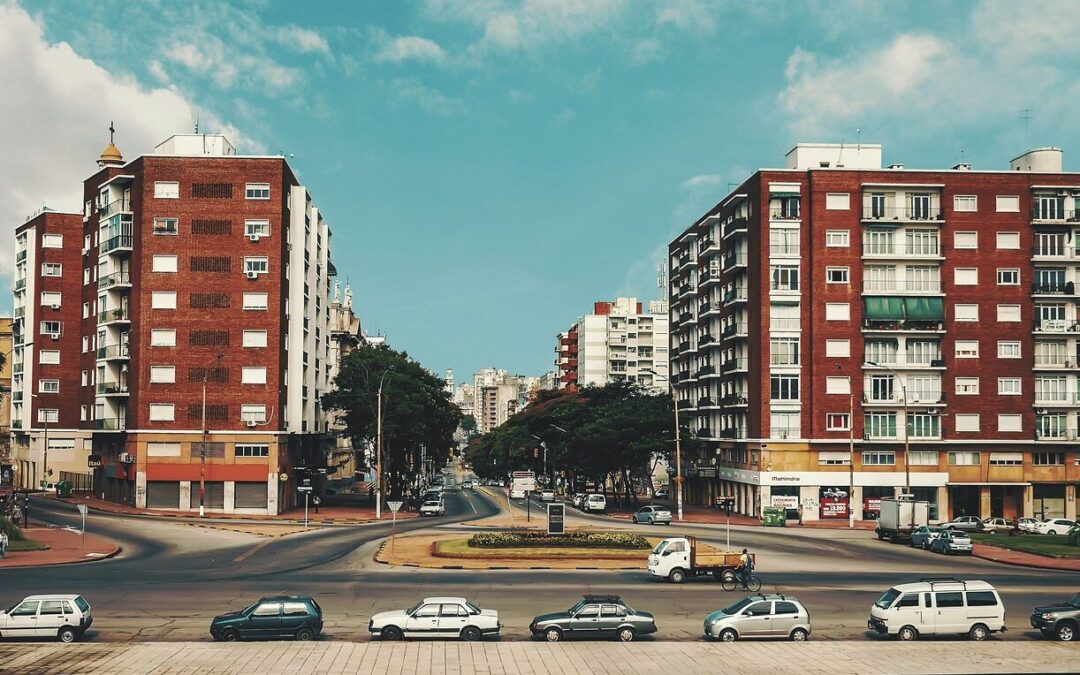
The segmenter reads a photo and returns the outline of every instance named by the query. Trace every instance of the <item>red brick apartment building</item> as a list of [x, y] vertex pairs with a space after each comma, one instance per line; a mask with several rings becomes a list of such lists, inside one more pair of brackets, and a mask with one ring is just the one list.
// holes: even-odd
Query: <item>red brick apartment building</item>
[[294, 503], [296, 482], [326, 466], [325, 449], [333, 443], [317, 399], [330, 383], [328, 279], [336, 273], [330, 261], [330, 230], [283, 157], [238, 156], [224, 136], [184, 135], [170, 138], [150, 153], [126, 163], [112, 142], [101, 155], [98, 171], [84, 181], [84, 208], [82, 214], [43, 213], [16, 228], [15, 335], [12, 414], [13, 451], [19, 484], [27, 487], [64, 478], [91, 483], [96, 494], [145, 508], [276, 514]]
[[1080, 174], [1062, 172], [1062, 151], [1045, 147], [1014, 158], [1008, 171], [977, 171], [964, 164], [948, 170], [907, 170], [900, 164], [881, 169], [881, 147], [799, 144], [787, 156], [787, 169], [758, 171], [670, 243], [671, 374], [681, 409], [692, 414], [705, 450], [684, 460], [686, 497], [692, 503], [711, 504], [717, 495], [734, 495], [740, 513], [759, 513], [763, 507], [804, 508], [804, 517], [872, 517], [879, 498], [907, 491], [932, 503], [937, 520], [961, 515], [1075, 517], [1080, 465], [1077, 439], [1080, 416], [1080, 318], [1077, 314], [1077, 275], [1080, 262]]

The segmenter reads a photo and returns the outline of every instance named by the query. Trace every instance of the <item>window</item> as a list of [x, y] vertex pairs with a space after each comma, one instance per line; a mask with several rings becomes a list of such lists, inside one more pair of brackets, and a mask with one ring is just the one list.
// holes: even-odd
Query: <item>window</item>
[[1018, 341], [998, 341], [998, 358], [1021, 358], [1021, 343]]
[[848, 248], [850, 245], [850, 234], [849, 230], [826, 230], [826, 247]]
[[846, 358], [850, 357], [850, 339], [826, 339], [826, 357]]
[[955, 283], [957, 286], [978, 285], [978, 272], [977, 268], [955, 268]]
[[1032, 452], [1032, 463], [1036, 466], [1060, 466], [1065, 464], [1065, 454], [1061, 452]]
[[827, 193], [826, 196], [825, 206], [826, 210], [850, 210], [850, 193]]
[[152, 291], [152, 309], [176, 309], [176, 291]]
[[154, 197], [164, 199], [179, 199], [179, 182], [154, 181]]
[[1018, 452], [991, 452], [989, 458], [989, 466], [1022, 466], [1023, 462], [1023, 454]]
[[253, 236], [265, 237], [270, 236], [270, 222], [267, 220], [245, 220], [245, 236]]
[[826, 282], [830, 284], [847, 284], [849, 281], [849, 267], [826, 267]]
[[978, 304], [957, 304], [955, 307], [955, 320], [959, 322], [977, 322], [979, 319]]
[[147, 442], [147, 455], [158, 457], [177, 457], [181, 456], [181, 443], [177, 442]]
[[996, 236], [997, 242], [997, 249], [1002, 250], [1020, 250], [1020, 236], [1019, 232], [998, 232]]
[[80, 352], [85, 353], [89, 351], [89, 336], [83, 336], [81, 341], [82, 343], [82, 348]]
[[830, 376], [826, 378], [826, 394], [842, 394], [846, 395], [851, 393], [850, 379], [848, 377], [840, 376]]
[[1021, 322], [1021, 312], [1020, 305], [997, 305], [997, 318], [998, 322]]
[[[252, 613], [253, 616], [279, 616], [280, 613], [281, 603], [272, 602], [270, 603], [261, 603]], [[415, 616], [424, 616], [433, 617], [437, 616], [437, 605], [428, 605], [418, 610]], [[433, 610], [429, 613], [423, 613], [430, 608]]]
[[242, 378], [241, 382], [244, 384], [266, 384], [266, 367], [243, 367], [242, 372]]
[[846, 321], [850, 320], [850, 303], [826, 303], [826, 321]]
[[770, 340], [770, 361], [772, 365], [799, 365], [799, 338], [795, 337], [777, 337]]
[[63, 235], [59, 234], [42, 234], [42, 248], [56, 248], [58, 249], [63, 248]]
[[152, 329], [150, 342], [151, 346], [171, 347], [176, 346], [176, 333], [175, 329]]
[[943, 363], [935, 363], [941, 360], [940, 342], [936, 340], [921, 340], [909, 338], [906, 343], [906, 360], [908, 364], [927, 366], [943, 366]]
[[910, 451], [908, 454], [908, 461], [910, 465], [929, 466], [938, 466], [939, 463], [938, 452], [934, 451]]
[[895, 453], [892, 451], [866, 451], [862, 453], [862, 464], [866, 466], [888, 466], [895, 465]]
[[153, 234], [158, 235], [178, 235], [178, 218], [155, 218], [153, 222]]
[[984, 606], [997, 606], [998, 602], [994, 592], [990, 591], [967, 591], [967, 603], [969, 607]]
[[62, 302], [62, 294], [59, 292], [46, 291], [41, 293], [41, 306], [61, 306]]
[[247, 183], [245, 187], [245, 198], [251, 200], [270, 200], [270, 183]]
[[936, 438], [940, 436], [940, 416], [936, 414], [918, 413], [911, 413], [908, 425], [908, 430], [912, 438]]
[[39, 350], [39, 364], [52, 365], [60, 365], [60, 350]]
[[1021, 395], [1021, 379], [1012, 377], [1002, 377], [998, 379], [998, 395]]
[[266, 274], [268, 271], [268, 258], [264, 257], [244, 257], [244, 268], [245, 274]]
[[82, 318], [88, 318], [90, 315], [90, 303], [84, 302], [82, 306]]
[[977, 197], [969, 195], [956, 195], [954, 198], [954, 211], [961, 212], [977, 212]]
[[152, 272], [177, 273], [177, 255], [153, 255]]
[[776, 291], [797, 291], [799, 288], [799, 267], [796, 265], [771, 265], [771, 290]]
[[268, 293], [255, 293], [245, 292], [243, 295], [243, 308], [246, 310], [266, 310], [268, 307]]
[[59, 422], [58, 409], [53, 409], [39, 408], [38, 411], [37, 419], [39, 423], [45, 423], [54, 424]]
[[1013, 268], [999, 268], [997, 271], [997, 284], [1000, 286], [1018, 286], [1020, 282], [1020, 276], [1019, 269]]
[[1022, 432], [1022, 416], [1018, 414], [998, 414], [998, 432]]
[[235, 446], [235, 457], [269, 457], [269, 446], [265, 444], [251, 444], [239, 445], [239, 444]]
[[961, 395], [979, 395], [979, 385], [980, 381], [978, 377], [955, 377], [956, 394]]
[[255, 404], [241, 404], [241, 421], [246, 422], [264, 423], [266, 420], [266, 406]]
[[865, 415], [864, 422], [867, 438], [896, 438], [896, 413], [888, 412], [883, 413], [869, 413]]
[[59, 380], [55, 379], [43, 379], [39, 381], [39, 393], [59, 393]]
[[150, 383], [175, 383], [175, 366], [150, 366]]
[[788, 400], [795, 401], [799, 400], [799, 374], [773, 374], [770, 379], [771, 395], [771, 400]]
[[827, 430], [832, 431], [846, 431], [850, 430], [850, 418], [849, 413], [828, 413], [826, 416], [826, 422]]
[[151, 403], [149, 406], [149, 417], [150, 421], [173, 421], [175, 417], [174, 408], [174, 404], [168, 403]]
[[1018, 213], [1020, 210], [1020, 203], [1019, 196], [1001, 195], [996, 195], [996, 212], [1003, 212]]
[[49, 263], [47, 262], [42, 264], [42, 275], [48, 277], [58, 277], [62, 276], [62, 264], [58, 263]]
[[935, 604], [937, 608], [958, 607], [963, 607], [963, 598], [961, 592], [937, 592], [935, 595]]
[[964, 231], [962, 232], [956, 232], [954, 235], [954, 249], [977, 249], [978, 243], [978, 232]]
[[884, 401], [895, 401], [894, 377], [890, 374], [885, 375], [873, 375], [870, 377], [869, 396], [869, 400], [877, 402]]
[[243, 330], [243, 347], [267, 347], [267, 330]]
[[976, 340], [957, 340], [955, 344], [955, 358], [979, 358], [979, 342]]
[[978, 451], [949, 451], [947, 455], [949, 465], [960, 466], [968, 466], [972, 465], [976, 466], [981, 463], [981, 453]]
[[882, 364], [891, 364], [896, 363], [897, 358], [898, 344], [895, 339], [869, 339], [864, 341], [864, 361]]
[[44, 335], [49, 335], [54, 337], [59, 336], [62, 332], [62, 322], [58, 321], [42, 321], [40, 324], [40, 332]]

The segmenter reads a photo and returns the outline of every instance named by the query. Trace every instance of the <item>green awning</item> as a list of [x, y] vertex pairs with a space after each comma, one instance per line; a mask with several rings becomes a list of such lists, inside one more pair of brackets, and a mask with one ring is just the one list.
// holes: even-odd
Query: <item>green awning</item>
[[895, 220], [873, 219], [866, 219], [863, 223], [864, 226], [873, 228], [890, 229], [898, 229], [903, 224]]
[[904, 319], [904, 303], [902, 298], [896, 297], [876, 297], [873, 296], [864, 298], [864, 318], [871, 320], [884, 321], [900, 321]]
[[943, 303], [943, 299], [939, 297], [909, 297], [904, 299], [904, 307], [907, 320], [920, 321], [944, 321]]

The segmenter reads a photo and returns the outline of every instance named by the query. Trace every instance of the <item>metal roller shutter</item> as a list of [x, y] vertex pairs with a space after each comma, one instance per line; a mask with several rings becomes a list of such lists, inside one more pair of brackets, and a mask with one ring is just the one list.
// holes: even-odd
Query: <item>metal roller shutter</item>
[[148, 508], [174, 509], [179, 509], [180, 501], [180, 485], [178, 481], [148, 481], [146, 489], [146, 502]]
[[235, 508], [266, 509], [267, 505], [268, 490], [266, 482], [235, 482], [234, 501]]

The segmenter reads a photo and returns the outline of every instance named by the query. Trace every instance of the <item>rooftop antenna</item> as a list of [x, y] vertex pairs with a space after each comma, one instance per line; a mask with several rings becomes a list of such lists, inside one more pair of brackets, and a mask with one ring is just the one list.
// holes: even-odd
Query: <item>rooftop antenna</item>
[[197, 134], [199, 133], [199, 129], [200, 119], [198, 114], [197, 113], [194, 125], [194, 133]]
[[1025, 108], [1020, 110], [1020, 118], [1024, 126], [1023, 145], [1025, 152], [1028, 148], [1029, 138], [1028, 139], [1030, 121], [1032, 117], [1030, 108]]
[[283, 150], [279, 150], [278, 155], [285, 158], [295, 158], [295, 155], [292, 153], [287, 153], [287, 152]]
[[861, 146], [861, 127], [857, 127], [856, 130], [857, 137], [856, 156], [856, 168], [861, 167], [859, 160], [860, 160]]
[[839, 145], [838, 156], [835, 165], [837, 168], [841, 168], [844, 166], [842, 160], [842, 155], [845, 143], [845, 139], [842, 137]]
[[109, 128], [110, 134], [110, 144], [114, 144], [114, 134], [115, 132], [114, 123], [111, 119]]

